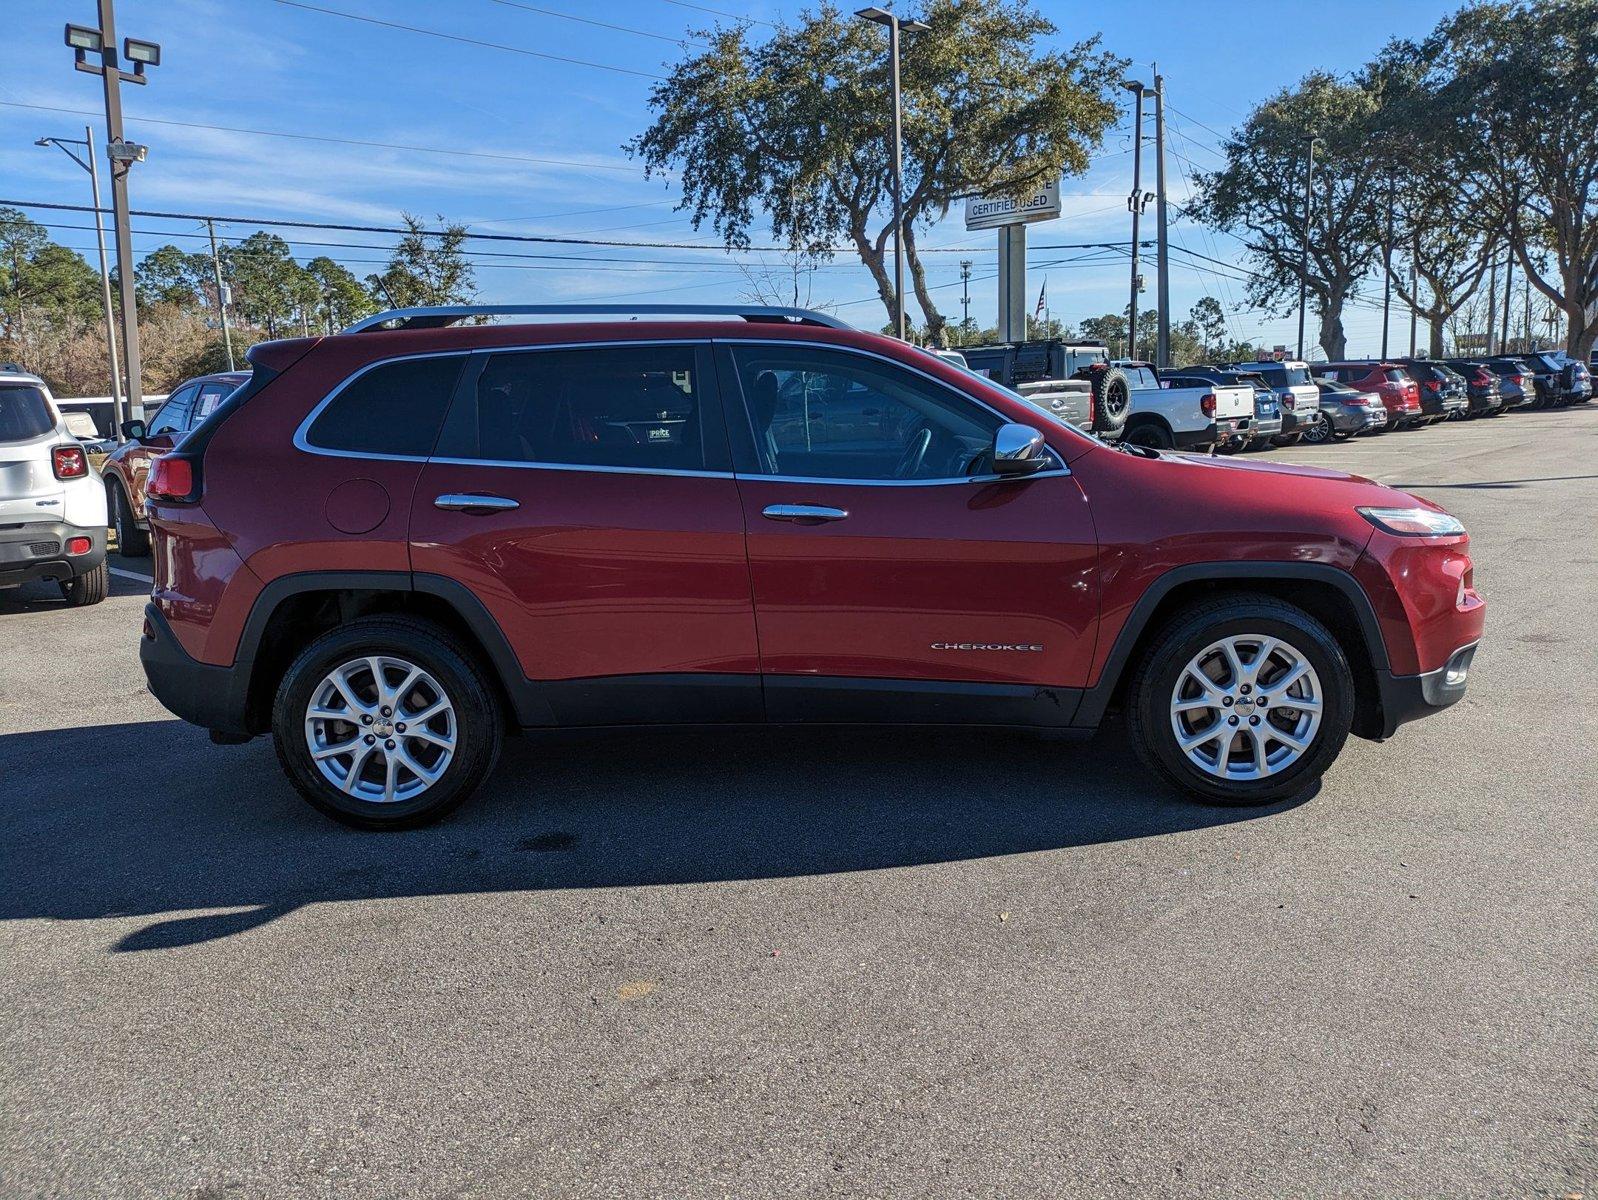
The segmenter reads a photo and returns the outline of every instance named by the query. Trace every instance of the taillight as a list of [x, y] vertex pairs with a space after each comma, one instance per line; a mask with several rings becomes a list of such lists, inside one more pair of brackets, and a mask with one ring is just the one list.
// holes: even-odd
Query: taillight
[[1206, 417], [1213, 417], [1215, 413], [1217, 405], [1217, 401], [1215, 396], [1212, 392], [1201, 397], [1199, 402], [1201, 411]]
[[1527, 377], [1523, 375], [1515, 375], [1511, 377], [1512, 382], [1515, 386], [1524, 388], [1527, 382]]
[[1288, 411], [1294, 411], [1296, 402], [1294, 397], [1289, 394], [1281, 397], [1281, 406]]
[[81, 555], [89, 553], [92, 547], [91, 538], [80, 536], [68, 538], [66, 545], [66, 550], [69, 555]]
[[88, 462], [82, 447], [74, 445], [52, 447], [51, 452], [52, 467], [55, 477], [62, 480], [82, 477], [88, 474]]
[[1475, 375], [1475, 382], [1479, 385], [1485, 386], [1492, 384], [1492, 375], [1485, 369], [1478, 369]]
[[194, 475], [192, 465], [188, 459], [169, 455], [155, 459], [146, 482], [146, 493], [147, 497], [182, 501], [191, 500], [194, 489]]
[[1441, 392], [1442, 385], [1440, 381], [1432, 380], [1428, 380], [1423, 383], [1424, 389], [1429, 392]]

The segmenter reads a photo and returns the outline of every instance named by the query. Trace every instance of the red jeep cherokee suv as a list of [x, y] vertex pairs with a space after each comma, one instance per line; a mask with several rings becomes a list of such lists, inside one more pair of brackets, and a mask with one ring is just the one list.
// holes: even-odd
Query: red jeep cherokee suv
[[[593, 322], [604, 306], [402, 309], [336, 335], [253, 347], [251, 380], [155, 464], [147, 488], [156, 574], [140, 652], [153, 694], [224, 743], [272, 732], [282, 767], [313, 806], [367, 828], [417, 825], [450, 810], [486, 778], [508, 728], [728, 722], [983, 724], [1085, 734], [1120, 706], [1142, 759], [1165, 780], [1217, 803], [1258, 804], [1302, 792], [1326, 771], [1350, 731], [1373, 740], [1460, 699], [1484, 619], [1462, 526], [1435, 505], [1351, 475], [1108, 445], [1048, 418], [1013, 393], [918, 349], [802, 310], [633, 307], [649, 321]], [[450, 325], [488, 313], [565, 318], [557, 323]]]

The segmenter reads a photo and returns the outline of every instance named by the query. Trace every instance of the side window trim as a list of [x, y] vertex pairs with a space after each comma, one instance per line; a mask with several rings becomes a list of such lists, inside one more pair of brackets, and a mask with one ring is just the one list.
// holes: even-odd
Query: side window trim
[[695, 394], [706, 466], [696, 469], [525, 461], [429, 454], [427, 461], [439, 464], [521, 469], [733, 479], [721, 377], [714, 359], [712, 343], [707, 339], [668, 339], [499, 346], [473, 350], [441, 426], [437, 445], [465, 430], [477, 429], [477, 383], [492, 357], [499, 354], [616, 349], [655, 346], [688, 346], [693, 350], [695, 371], [701, 382]]
[[[756, 451], [753, 422], [731, 348], [748, 345], [774, 346], [836, 352], [877, 361], [912, 373], [946, 394], [1008, 424], [1009, 416], [934, 376], [888, 356], [850, 346], [791, 339], [731, 338], [714, 341], [728, 434], [734, 445], [734, 475], [754, 481], [855, 486], [908, 487], [945, 486], [994, 482], [1007, 477], [990, 474], [914, 479], [885, 479], [772, 475], [761, 471]], [[1052, 447], [1047, 448], [1056, 465], [1025, 478], [1031, 479], [1072, 474], [1060, 453]]]

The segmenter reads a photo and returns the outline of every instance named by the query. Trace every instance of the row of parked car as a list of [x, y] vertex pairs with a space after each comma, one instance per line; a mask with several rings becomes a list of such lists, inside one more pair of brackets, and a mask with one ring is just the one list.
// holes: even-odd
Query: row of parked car
[[1587, 402], [1594, 392], [1589, 366], [1558, 351], [1466, 358], [1403, 358], [1310, 363], [1272, 360], [1193, 365], [1159, 370], [1148, 362], [1112, 359], [1103, 344], [1052, 340], [941, 351], [939, 355], [1009, 388], [1049, 415], [1105, 437], [1156, 448], [1211, 449], [1223, 453], [1304, 443], [1327, 443], [1364, 435], [1421, 427], [1445, 420], [1496, 416], [1517, 407], [1540, 408]]

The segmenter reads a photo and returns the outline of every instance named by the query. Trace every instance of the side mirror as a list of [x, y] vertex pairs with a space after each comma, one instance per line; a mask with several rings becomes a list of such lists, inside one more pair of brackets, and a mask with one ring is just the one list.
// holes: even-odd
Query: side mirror
[[1052, 459], [1043, 435], [1039, 430], [1027, 425], [1008, 423], [1001, 426], [996, 432], [992, 454], [992, 469], [995, 474], [1006, 476], [1026, 476], [1040, 471], [1051, 465]]
[[132, 419], [122, 422], [121, 430], [125, 439], [136, 442], [143, 442], [147, 435], [147, 426], [143, 420]]

